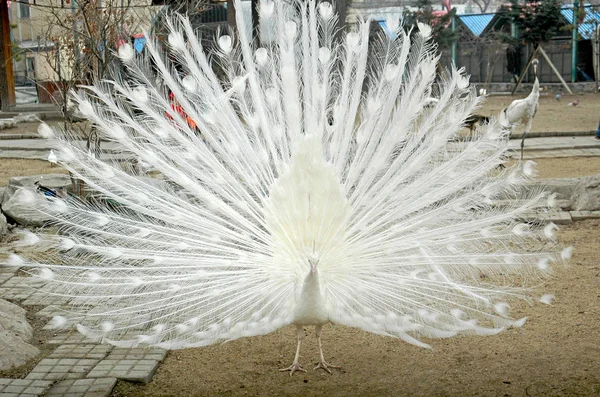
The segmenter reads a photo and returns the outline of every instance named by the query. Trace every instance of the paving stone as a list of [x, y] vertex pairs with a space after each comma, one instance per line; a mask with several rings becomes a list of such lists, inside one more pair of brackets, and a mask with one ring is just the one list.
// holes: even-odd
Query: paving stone
[[148, 360], [154, 360], [161, 361], [165, 358], [167, 351], [163, 349], [153, 348], [114, 348], [106, 359], [119, 360], [139, 360], [143, 359]]
[[96, 359], [87, 359], [89, 358], [79, 359], [53, 358], [47, 358], [41, 360], [36, 367], [34, 367], [25, 379], [59, 380], [84, 378], [87, 373], [95, 366], [97, 365], [100, 360]]
[[46, 342], [52, 344], [78, 344], [93, 343], [94, 341], [88, 338], [84, 335], [74, 330], [63, 332], [58, 333]]
[[71, 298], [63, 296], [56, 296], [50, 295], [44, 292], [36, 291], [21, 303], [23, 305], [38, 305], [45, 306], [50, 304], [57, 305], [64, 304], [68, 303]]
[[87, 376], [88, 378], [103, 377], [114, 377], [126, 380], [146, 383], [150, 381], [160, 362], [166, 355], [166, 350], [151, 348], [113, 348], [109, 355], [103, 360], [98, 363]]
[[4, 379], [0, 379], [0, 396], [7, 397], [12, 395], [17, 396], [33, 397], [42, 395], [51, 385], [52, 381], [43, 380], [21, 379]]
[[80, 396], [91, 397], [104, 397], [109, 396], [117, 382], [117, 378], [84, 378], [86, 379], [68, 380], [64, 380], [56, 384], [46, 392], [45, 397], [76, 397]]
[[87, 375], [88, 378], [107, 377], [113, 377], [130, 381], [148, 383], [159, 365], [159, 361], [155, 360], [129, 360], [132, 362], [125, 364], [120, 360], [104, 359]]
[[4, 299], [25, 300], [35, 293], [46, 281], [32, 277], [19, 277], [15, 276], [5, 281], [0, 288], [0, 296]]
[[19, 269], [20, 268], [14, 267], [0, 267], [0, 286], [4, 284], [4, 283], [15, 275]]
[[518, 217], [525, 221], [529, 221], [540, 220], [546, 222], [552, 222], [556, 224], [567, 224], [572, 222], [571, 214], [567, 211], [538, 212], [532, 211], [523, 213]]
[[64, 317], [64, 313], [69, 310], [69, 306], [64, 306], [52, 304], [47, 306], [35, 313], [36, 316], [43, 317], [53, 317], [57, 315], [63, 315]]
[[96, 359], [100, 360], [105, 358], [112, 349], [112, 346], [108, 345], [90, 344], [66, 344], [60, 346], [52, 353], [47, 358], [80, 358]]
[[570, 211], [571, 218], [575, 221], [577, 220], [592, 219], [599, 219], [600, 217], [600, 211]]

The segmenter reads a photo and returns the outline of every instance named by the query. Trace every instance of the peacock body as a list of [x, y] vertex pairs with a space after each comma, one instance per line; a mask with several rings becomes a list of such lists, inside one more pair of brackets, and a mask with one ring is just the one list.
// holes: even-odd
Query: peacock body
[[[495, 170], [507, 150], [507, 136], [495, 121], [478, 129], [473, 140], [458, 141], [456, 135], [479, 101], [462, 72], [454, 69], [450, 77], [435, 76], [437, 59], [426, 24], [407, 33], [393, 18], [387, 22], [395, 34], [370, 37], [370, 21], [361, 21], [349, 32], [337, 33], [335, 13], [330, 3], [262, 1], [258, 11], [274, 39], [258, 48], [243, 34], [219, 36], [211, 56], [204, 51], [190, 23], [184, 18], [171, 22], [168, 38], [169, 57], [164, 56], [159, 43], [149, 40], [147, 48], [153, 68], [126, 44], [117, 51], [128, 72], [128, 78], [99, 84], [74, 94], [80, 113], [93, 123], [104, 139], [115, 144], [114, 152], [95, 157], [66, 132], [42, 125], [39, 131], [53, 141], [57, 161], [88, 186], [93, 193], [88, 199], [39, 197], [26, 190], [21, 195], [49, 217], [60, 233], [28, 234], [21, 244], [36, 246], [32, 254], [11, 257], [10, 264], [24, 267], [31, 275], [48, 280], [43, 289], [68, 301], [69, 309], [52, 320], [55, 327], [73, 326], [90, 338], [119, 346], [157, 346], [171, 349], [204, 346], [233, 339], [265, 334], [294, 323], [299, 329], [298, 350], [290, 371], [303, 370], [298, 361], [303, 326], [316, 325], [320, 344], [321, 327], [330, 322], [398, 338], [426, 348], [420, 337], [450, 337], [460, 333], [489, 335], [524, 323], [509, 317], [510, 301], [529, 298], [529, 290], [486, 281], [489, 275], [522, 280], [549, 272], [551, 263], [564, 261], [572, 251], [556, 249], [555, 225], [518, 220], [528, 211], [548, 207], [555, 198], [522, 186], [534, 173], [531, 161], [501, 172]], [[238, 32], [246, 32], [246, 19], [237, 15]], [[183, 112], [174, 111], [168, 92], [172, 92]], [[177, 75], [171, 59], [183, 66], [184, 73]], [[433, 92], [438, 98], [433, 106], [426, 106]], [[329, 369], [321, 353], [319, 368]]]

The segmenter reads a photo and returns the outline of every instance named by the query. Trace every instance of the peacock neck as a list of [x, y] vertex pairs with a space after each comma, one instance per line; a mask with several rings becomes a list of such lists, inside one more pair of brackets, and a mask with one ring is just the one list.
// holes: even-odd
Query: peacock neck
[[314, 271], [310, 270], [304, 280], [302, 291], [302, 297], [307, 299], [316, 298], [320, 297], [321, 293], [320, 288], [319, 275], [318, 271]]
[[314, 271], [310, 270], [307, 276], [305, 277], [301, 293], [297, 302], [297, 306], [295, 312], [295, 323], [301, 325], [311, 325], [324, 324], [328, 322], [328, 317], [325, 309], [324, 300], [321, 290], [318, 271]]

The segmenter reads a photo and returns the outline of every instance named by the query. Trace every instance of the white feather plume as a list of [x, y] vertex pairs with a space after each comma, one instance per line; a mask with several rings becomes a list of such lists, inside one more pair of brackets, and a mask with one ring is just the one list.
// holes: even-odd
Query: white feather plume
[[[351, 33], [336, 34], [336, 16], [330, 3], [262, 1], [258, 11], [273, 24], [276, 40], [256, 49], [245, 35], [247, 21], [237, 13], [238, 34], [217, 37], [212, 55], [205, 52], [189, 21], [183, 18], [171, 21], [166, 49], [150, 39], [145, 49], [164, 85], [159, 87], [128, 44], [117, 50], [129, 74], [127, 82], [101, 83], [73, 95], [83, 116], [90, 120], [103, 139], [118, 143], [116, 153], [97, 159], [58, 130], [53, 139], [63, 166], [94, 192], [87, 199], [49, 199], [28, 191], [37, 208], [61, 228], [61, 236], [42, 237], [53, 245], [43, 265], [11, 255], [11, 264], [46, 269], [53, 273], [43, 289], [73, 298], [69, 317], [85, 335], [120, 346], [153, 345], [171, 348], [201, 346], [242, 337], [265, 334], [289, 324], [311, 324], [328, 321], [398, 338], [425, 348], [419, 337], [449, 337], [460, 333], [490, 335], [525, 322], [509, 319], [510, 300], [528, 298], [525, 290], [492, 284], [494, 276], [544, 275], [539, 257], [557, 262], [570, 258], [571, 250], [559, 251], [551, 239], [540, 253], [539, 236], [554, 236], [555, 227], [537, 222], [519, 223], [525, 214], [546, 204], [547, 195], [526, 189], [527, 175], [533, 176], [532, 164], [499, 173], [494, 170], [506, 154], [509, 138], [494, 119], [469, 141], [456, 141], [456, 135], [479, 102], [463, 70], [451, 70], [447, 78], [436, 74], [437, 57], [430, 41], [431, 27], [421, 24], [409, 34], [399, 26], [396, 39], [383, 34], [370, 38], [370, 22], [360, 20]], [[496, 197], [517, 196], [523, 199], [507, 207], [494, 204]], [[163, 51], [182, 65], [186, 75], [180, 78]], [[318, 283], [309, 281], [310, 262], [317, 263]], [[434, 83], [438, 85], [434, 106], [427, 106]], [[172, 92], [182, 112], [175, 111], [166, 92]], [[67, 326], [66, 317], [55, 317], [52, 325]], [[217, 77], [212, 62], [220, 64]], [[493, 277], [482, 283], [482, 274]]]

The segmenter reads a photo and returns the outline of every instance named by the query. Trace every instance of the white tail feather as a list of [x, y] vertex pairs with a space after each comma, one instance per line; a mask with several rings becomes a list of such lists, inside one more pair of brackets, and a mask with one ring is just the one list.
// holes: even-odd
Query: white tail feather
[[[467, 142], [455, 138], [479, 101], [462, 70], [451, 70], [447, 78], [437, 75], [431, 27], [421, 24], [408, 34], [393, 17], [389, 26], [394, 34], [371, 37], [370, 21], [359, 21], [352, 32], [338, 34], [332, 4], [311, 2], [260, 1], [260, 16], [274, 33], [274, 40], [257, 49], [246, 34], [247, 21], [237, 12], [238, 34], [217, 36], [213, 54], [205, 53], [189, 21], [180, 17], [168, 23], [168, 48], [150, 39], [145, 50], [163, 83], [158, 86], [129, 43], [119, 47], [118, 54], [129, 74], [128, 82], [102, 83], [73, 94], [80, 113], [92, 122], [103, 139], [117, 143], [114, 156], [94, 157], [64, 133], [40, 125], [40, 134], [53, 139], [60, 163], [93, 192], [91, 200], [40, 198], [34, 191], [21, 191], [62, 233], [41, 237], [48, 263], [26, 262], [14, 254], [8, 261], [14, 266], [33, 266], [48, 280], [43, 289], [72, 299], [73, 317], [56, 317], [52, 324], [65, 326], [72, 321], [89, 338], [121, 346], [155, 345], [170, 348], [184, 348], [268, 333], [289, 324], [323, 324], [330, 321], [401, 339], [421, 347], [431, 347], [418, 337], [446, 338], [461, 333], [491, 335], [524, 322], [508, 318], [509, 301], [527, 297], [527, 291], [480, 281], [498, 275], [544, 275], [549, 263], [571, 258], [572, 249], [555, 249], [555, 224], [518, 223], [528, 212], [556, 200], [524, 187], [535, 172], [532, 161], [500, 173], [495, 171], [508, 150], [508, 135], [494, 119]], [[498, 206], [494, 200], [506, 196], [523, 198], [518, 204]], [[169, 59], [177, 59], [186, 75], [175, 73]], [[550, 239], [541, 253], [537, 244], [540, 235]], [[28, 234], [23, 243], [39, 242]], [[222, 73], [215, 75], [213, 61]]]

